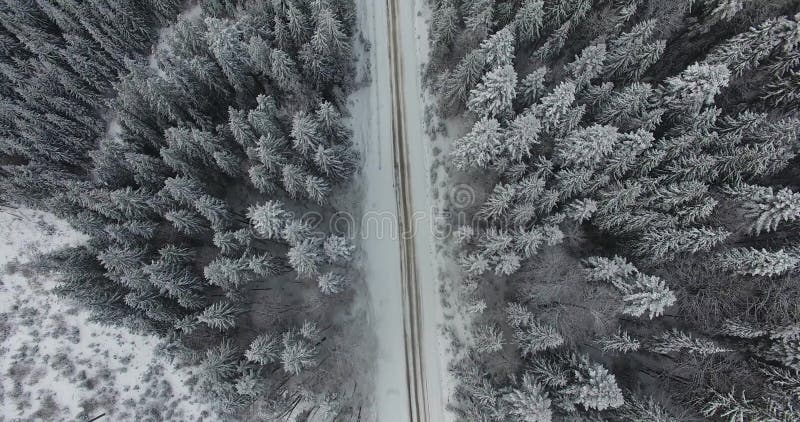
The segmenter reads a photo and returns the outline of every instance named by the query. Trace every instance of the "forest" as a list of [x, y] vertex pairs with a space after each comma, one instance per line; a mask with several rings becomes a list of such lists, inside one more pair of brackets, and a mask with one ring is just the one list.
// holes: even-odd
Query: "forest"
[[163, 337], [166, 351], [180, 363], [202, 369], [195, 386], [223, 412], [273, 421], [296, 411], [348, 413], [349, 398], [318, 380], [356, 364], [339, 357], [347, 318], [342, 316], [355, 274], [350, 264], [355, 245], [340, 233], [325, 232], [323, 222], [336, 211], [335, 194], [351, 178], [360, 160], [343, 117], [342, 104], [352, 84], [352, 46], [355, 6], [352, 0], [201, 1], [197, 4], [174, 0], [2, 0], [0, 10], [0, 205], [28, 207], [53, 213], [90, 238], [86, 244], [43, 255], [30, 265], [37, 271], [59, 277], [58, 295], [92, 310], [93, 320]]
[[[0, 0], [0, 213], [28, 209], [54, 218], [87, 237], [85, 242], [40, 253], [29, 263], [11, 262], [5, 270], [55, 279], [57, 298], [90, 313], [91, 322], [158, 338], [158, 350], [175, 366], [196, 371], [187, 385], [226, 420], [362, 421], [381, 388], [413, 404], [412, 391], [434, 376], [424, 367], [430, 354], [444, 361], [447, 417], [459, 421], [791, 422], [800, 420], [800, 57], [800, 0], [416, 0], [328, 0]], [[436, 333], [451, 346], [444, 352], [422, 342], [436, 308], [408, 311], [410, 284], [403, 284], [396, 302], [364, 304], [364, 291], [381, 287], [365, 275], [364, 259], [388, 268], [382, 257], [398, 239], [369, 243], [385, 250], [369, 251], [334, 221], [341, 211], [353, 217], [372, 206], [357, 195], [376, 174], [361, 174], [367, 160], [389, 155], [394, 186], [383, 186], [399, 215], [411, 216], [411, 183], [396, 176], [407, 144], [424, 143], [447, 176], [442, 182], [432, 166], [429, 184], [437, 189], [465, 185], [476, 196], [466, 203], [442, 194], [452, 228], [429, 255], [447, 258], [431, 269], [448, 315]], [[398, 322], [397, 344], [405, 346], [398, 385], [365, 385], [385, 345], [371, 318], [388, 309], [403, 309], [404, 315], [379, 315]], [[413, 240], [403, 239], [401, 282], [418, 270]], [[32, 325], [31, 309], [2, 309], [0, 341], [9, 337], [7, 312], [20, 311], [12, 321]], [[397, 75], [403, 60], [418, 52], [428, 57], [422, 68]], [[418, 104], [406, 105], [419, 88], [403, 78], [418, 72], [426, 90]], [[14, 351], [0, 347], [0, 359], [33, 360], [25, 345]], [[425, 127], [406, 128], [407, 115], [427, 107]], [[428, 38], [408, 26], [407, 10], [415, 12]], [[164, 390], [156, 370], [147, 370], [145, 384]], [[379, 407], [371, 410], [382, 421], [401, 417]], [[354, 103], [375, 96], [359, 106], [371, 115], [349, 115]], [[426, 45], [402, 52], [409, 38]], [[392, 139], [371, 139], [385, 128]], [[80, 339], [79, 326], [65, 336]]]
[[447, 120], [466, 119], [471, 123], [460, 134], [438, 128], [440, 136], [452, 137], [448, 172], [457, 180], [485, 188], [485, 199], [469, 209], [469, 221], [452, 232], [463, 280], [460, 294], [470, 306], [472, 343], [449, 368], [458, 381], [451, 409], [461, 420], [488, 421], [611, 420], [632, 421], [794, 421], [800, 419], [800, 339], [798, 333], [800, 286], [800, 166], [798, 162], [800, 119], [800, 8], [797, 1], [699, 0], [433, 0], [430, 34], [432, 52], [425, 76], [437, 99], [436, 112]]

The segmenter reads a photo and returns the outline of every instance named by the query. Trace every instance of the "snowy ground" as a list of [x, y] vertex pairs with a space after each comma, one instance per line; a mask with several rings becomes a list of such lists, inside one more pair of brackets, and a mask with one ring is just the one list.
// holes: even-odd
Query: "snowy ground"
[[431, 141], [426, 135], [424, 124], [424, 111], [427, 103], [421, 80], [422, 63], [428, 59], [428, 26], [425, 20], [427, 8], [422, 0], [399, 0], [399, 28], [403, 28], [401, 34], [406, 122], [408, 153], [407, 159], [410, 167], [412, 199], [416, 224], [414, 238], [422, 311], [422, 331], [423, 363], [428, 401], [428, 416], [430, 421], [447, 422], [452, 416], [445, 411], [447, 399], [447, 363], [444, 351], [445, 340], [442, 336], [443, 312], [441, 306], [439, 270], [440, 263], [436, 258], [437, 242], [441, 240], [434, 237], [435, 224], [440, 214], [439, 202], [433, 199], [430, 173], [433, 162]]
[[357, 0], [359, 24], [363, 37], [372, 43], [370, 51], [360, 57], [359, 66], [362, 70], [368, 66], [372, 84], [355, 92], [351, 97], [350, 111], [354, 122], [354, 141], [360, 150], [363, 166], [361, 173], [364, 217], [358, 225], [364, 274], [369, 289], [370, 325], [375, 335], [372, 375], [368, 381], [373, 383], [374, 402], [370, 414], [364, 416], [367, 421], [405, 421], [409, 420], [408, 397], [405, 381], [405, 363], [400, 271], [400, 251], [397, 236], [397, 207], [394, 186], [391, 128], [391, 105], [385, 0]]
[[158, 340], [154, 337], [138, 336], [122, 330], [100, 326], [87, 320], [88, 315], [50, 293], [55, 282], [28, 273], [19, 264], [27, 263], [35, 253], [49, 251], [82, 242], [81, 236], [49, 214], [28, 210], [13, 210], [1, 209], [0, 214], [0, 313], [0, 371], [2, 375], [0, 397], [0, 420], [40, 420], [51, 421], [86, 420], [105, 414], [100, 420], [119, 421], [129, 420], [148, 421], [217, 421], [206, 403], [195, 399], [190, 392], [192, 374], [187, 369], [177, 369], [157, 356]]

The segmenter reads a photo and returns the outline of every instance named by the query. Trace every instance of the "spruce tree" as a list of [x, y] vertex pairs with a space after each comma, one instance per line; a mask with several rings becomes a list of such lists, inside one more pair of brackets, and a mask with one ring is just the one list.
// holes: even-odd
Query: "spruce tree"
[[522, 376], [521, 384], [502, 396], [503, 402], [510, 408], [509, 413], [519, 420], [527, 422], [551, 422], [553, 415], [551, 407], [552, 403], [546, 391], [540, 384], [536, 382], [534, 377], [527, 373]]
[[327, 296], [333, 296], [342, 293], [345, 289], [348, 283], [347, 278], [343, 275], [332, 272], [328, 272], [318, 277], [318, 286], [321, 293]]
[[484, 75], [481, 82], [470, 93], [467, 105], [469, 109], [480, 116], [493, 117], [504, 116], [511, 112], [512, 103], [516, 95], [517, 75], [512, 65], [506, 65], [495, 68]]
[[276, 201], [268, 201], [259, 206], [252, 206], [248, 209], [247, 216], [256, 232], [260, 235], [264, 236], [269, 239], [275, 239], [279, 236], [288, 216], [287, 212], [283, 208], [283, 203]]
[[759, 250], [754, 248], [733, 248], [729, 250], [716, 255], [716, 259], [722, 268], [741, 274], [756, 276], [775, 276], [783, 274], [795, 268], [800, 262], [800, 258], [795, 254], [786, 251], [782, 249], [775, 251], [768, 251], [764, 249]]
[[308, 277], [316, 275], [319, 271], [319, 267], [322, 260], [321, 252], [322, 252], [319, 242], [315, 239], [305, 239], [296, 245], [292, 246], [287, 254], [290, 264], [298, 274], [298, 277]]
[[197, 317], [198, 321], [207, 324], [209, 327], [225, 331], [230, 329], [236, 326], [236, 319], [239, 313], [239, 310], [229, 302], [216, 302], [204, 309]]
[[272, 363], [277, 362], [280, 357], [280, 351], [281, 343], [279, 339], [269, 333], [262, 333], [253, 340], [245, 353], [245, 356], [248, 361], [262, 365], [266, 365]]

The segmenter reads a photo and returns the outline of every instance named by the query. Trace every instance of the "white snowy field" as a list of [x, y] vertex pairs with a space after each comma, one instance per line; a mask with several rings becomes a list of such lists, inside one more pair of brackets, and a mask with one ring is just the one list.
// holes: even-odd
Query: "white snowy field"
[[30, 261], [34, 254], [81, 243], [84, 239], [64, 223], [45, 213], [23, 209], [14, 210], [0, 209], [0, 327], [0, 421], [59, 421], [86, 420], [105, 414], [99, 421], [218, 421], [206, 403], [194, 397], [190, 391], [192, 375], [188, 370], [176, 368], [158, 355], [159, 342], [155, 337], [135, 335], [123, 330], [101, 326], [88, 320], [88, 314], [50, 293], [56, 282], [31, 274], [19, 265]]

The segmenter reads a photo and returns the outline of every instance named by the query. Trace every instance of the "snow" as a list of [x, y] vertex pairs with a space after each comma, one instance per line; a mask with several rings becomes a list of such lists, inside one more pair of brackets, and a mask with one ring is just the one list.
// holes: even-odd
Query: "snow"
[[[372, 83], [351, 96], [350, 112], [353, 117], [355, 143], [360, 149], [364, 165], [361, 176], [364, 195], [360, 246], [364, 254], [362, 260], [371, 303], [370, 322], [376, 337], [374, 361], [374, 413], [367, 420], [392, 421], [409, 421], [408, 394], [406, 383], [402, 296], [400, 274], [400, 247], [397, 235], [397, 207], [393, 169], [390, 71], [387, 26], [387, 5], [386, 1], [358, 0], [359, 25], [364, 37], [372, 43], [368, 56], [360, 58], [359, 67], [369, 66]], [[424, 132], [423, 115], [426, 102], [421, 83], [420, 62], [428, 55], [426, 18], [429, 14], [421, 1], [397, 1], [399, 8], [398, 27], [403, 29], [401, 34], [407, 138], [416, 234], [414, 239], [422, 308], [423, 366], [425, 370], [429, 420], [439, 422], [452, 421], [452, 415], [445, 413], [447, 368], [444, 344], [445, 338], [438, 334], [443, 322], [433, 228], [436, 206], [432, 196], [429, 176], [432, 162], [430, 141]]]
[[[407, 159], [410, 167], [412, 202], [417, 226], [414, 240], [422, 311], [423, 366], [425, 371], [429, 421], [444, 421], [452, 420], [452, 415], [445, 411], [447, 400], [447, 368], [445, 350], [445, 338], [440, 335], [440, 328], [444, 326], [444, 316], [440, 294], [439, 265], [436, 252], [437, 243], [434, 237], [434, 226], [439, 208], [433, 198], [430, 176], [433, 162], [431, 141], [425, 133], [424, 116], [425, 105], [431, 102], [424, 94], [421, 78], [422, 63], [428, 58], [428, 26], [425, 20], [427, 8], [424, 2], [402, 0], [397, 2], [399, 6], [399, 28], [408, 29], [401, 32], [401, 49], [403, 53], [403, 71], [408, 155]], [[424, 217], [416, 220], [416, 216]]]
[[385, 1], [357, 0], [360, 31], [372, 44], [367, 57], [360, 57], [359, 68], [369, 66], [372, 83], [351, 95], [350, 113], [353, 117], [354, 141], [360, 151], [363, 164], [361, 179], [363, 183], [363, 216], [360, 230], [363, 271], [368, 286], [370, 303], [369, 322], [375, 336], [373, 383], [374, 401], [371, 415], [365, 415], [367, 421], [409, 421], [408, 397], [406, 383], [402, 296], [400, 274], [400, 246], [395, 234], [397, 230], [397, 207], [394, 186], [392, 147], [390, 71], [388, 53], [387, 14]]
[[81, 243], [86, 239], [50, 214], [24, 209], [0, 209], [0, 268], [5, 270], [0, 287], [0, 370], [3, 376], [0, 414], [12, 420], [84, 420], [106, 413], [106, 420], [133, 420], [147, 416], [163, 420], [179, 420], [208, 421], [217, 420], [206, 403], [192, 396], [188, 381], [192, 374], [188, 370], [175, 368], [156, 352], [160, 341], [154, 336], [133, 335], [125, 330], [101, 326], [88, 320], [89, 315], [50, 293], [56, 281], [31, 274], [22, 267], [35, 254]]

